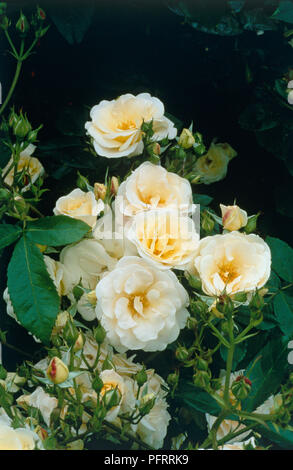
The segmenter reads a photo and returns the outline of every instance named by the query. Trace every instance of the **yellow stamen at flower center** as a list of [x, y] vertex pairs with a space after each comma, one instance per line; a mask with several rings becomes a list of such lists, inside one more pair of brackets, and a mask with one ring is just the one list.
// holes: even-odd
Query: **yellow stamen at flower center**
[[104, 396], [105, 393], [109, 391], [114, 390], [116, 387], [120, 393], [122, 393], [121, 392], [117, 383], [111, 382], [107, 382], [106, 384], [105, 382], [100, 392], [101, 396]]
[[221, 278], [225, 284], [227, 284], [235, 280], [238, 276], [238, 272], [234, 263], [232, 262], [224, 261], [219, 265], [218, 266], [218, 273]]
[[128, 305], [130, 310], [133, 317], [142, 316], [143, 318], [145, 310], [148, 307], [149, 303], [148, 299], [143, 295], [132, 295], [128, 297], [129, 301]]
[[136, 127], [136, 123], [132, 120], [126, 120], [118, 123], [117, 128], [120, 130], [126, 130], [135, 129]]

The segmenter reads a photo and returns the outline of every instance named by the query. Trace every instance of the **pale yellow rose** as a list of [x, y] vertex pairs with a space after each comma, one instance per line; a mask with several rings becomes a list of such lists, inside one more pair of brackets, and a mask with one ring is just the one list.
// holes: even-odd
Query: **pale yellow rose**
[[153, 407], [150, 412], [139, 421], [136, 431], [141, 440], [147, 444], [155, 449], [159, 449], [162, 448], [167, 432], [168, 425], [171, 417], [167, 410], [168, 405], [165, 399], [157, 399]]
[[[40, 411], [43, 418], [48, 427], [50, 425], [50, 420], [51, 414], [56, 407], [57, 409], [58, 403], [58, 399], [49, 395], [44, 391], [42, 387], [37, 387], [35, 391], [32, 394], [20, 396], [17, 400], [18, 405], [24, 408], [31, 406], [36, 408]], [[36, 368], [38, 368], [38, 364], [36, 364]]]
[[193, 257], [198, 247], [199, 241], [199, 236], [195, 228], [193, 220], [187, 216], [183, 216], [175, 210], [154, 210], [147, 212], [140, 212], [133, 217], [126, 227], [126, 236], [136, 247], [140, 256], [147, 260], [159, 269], [167, 269], [174, 268], [183, 270]]
[[15, 429], [8, 425], [0, 423], [0, 450], [34, 450], [36, 447], [36, 441], [39, 441], [38, 437], [33, 432], [28, 429], [24, 428], [19, 428]]
[[143, 135], [141, 128], [143, 122], [149, 122], [153, 120], [153, 126], [154, 134], [151, 140], [158, 141], [167, 137], [171, 139], [175, 138], [177, 131], [172, 122], [164, 116], [164, 104], [157, 98], [153, 97], [148, 93], [142, 93], [136, 96], [130, 94], [126, 94], [121, 96], [115, 100], [110, 101], [104, 100], [92, 108], [90, 114], [91, 120], [85, 124], [86, 131], [93, 139], [93, 144], [97, 154], [109, 158], [116, 158], [126, 156], [133, 156], [140, 155], [143, 151]]
[[116, 268], [105, 276], [97, 285], [96, 294], [98, 300], [96, 310], [97, 316], [107, 333], [108, 340], [118, 352], [141, 349], [147, 351], [153, 351], [164, 350], [168, 344], [176, 340], [181, 329], [185, 326], [188, 316], [187, 307], [189, 299], [186, 291], [171, 270], [166, 271], [158, 270], [140, 257], [123, 257], [117, 264]]
[[238, 292], [249, 292], [262, 287], [266, 283], [270, 275], [271, 261], [271, 255], [269, 247], [259, 236], [254, 234], [246, 235], [239, 232], [232, 232], [224, 234], [206, 237], [201, 240], [193, 261], [188, 267], [188, 271], [192, 274], [198, 275], [202, 283], [202, 289], [207, 295], [214, 296], [221, 295], [224, 291], [228, 294], [234, 294]]
[[231, 231], [235, 231], [238, 230], [243, 227], [246, 226], [248, 220], [247, 213], [247, 212], [241, 209], [236, 205], [230, 206], [226, 206], [222, 204], [220, 204], [220, 206], [222, 214], [222, 221], [224, 229]]
[[[30, 187], [32, 183], [33, 185], [38, 178], [44, 173], [44, 169], [42, 165], [38, 159], [32, 156], [36, 148], [34, 145], [30, 144], [20, 153], [19, 161], [17, 167], [17, 172], [22, 172], [20, 171], [26, 170], [26, 172], [29, 176], [30, 181], [24, 182], [24, 186], [21, 190], [21, 192], [26, 192]], [[9, 172], [3, 181], [10, 186], [13, 184], [14, 176], [14, 166]], [[3, 169], [2, 174], [3, 175], [5, 174], [13, 162], [13, 159], [11, 158], [5, 168]]]
[[97, 217], [104, 209], [104, 202], [100, 199], [97, 201], [93, 192], [91, 191], [85, 192], [78, 188], [72, 191], [67, 195], [59, 198], [56, 202], [56, 205], [53, 211], [55, 215], [65, 215], [70, 217], [76, 219], [80, 220], [86, 223], [92, 227], [96, 224]]
[[192, 208], [192, 191], [190, 183], [185, 179], [172, 172], [169, 172], [161, 166], [153, 164], [149, 162], [143, 162], [119, 187], [117, 197], [115, 202], [115, 206], [124, 216], [132, 216], [139, 212], [154, 209], [171, 209], [169, 208], [179, 209], [183, 212], [191, 212]]
[[115, 390], [117, 387], [117, 391], [120, 397], [120, 401], [118, 405], [113, 407], [108, 411], [105, 419], [110, 422], [114, 422], [117, 418], [120, 412], [125, 412], [133, 410], [135, 403], [134, 388], [134, 382], [131, 378], [123, 377], [115, 371], [109, 369], [101, 372], [100, 377], [103, 382], [103, 386], [100, 392], [100, 397], [105, 399], [104, 397], [106, 393]]
[[225, 144], [220, 143], [216, 144], [212, 143], [207, 153], [197, 159], [195, 166], [195, 170], [197, 174], [201, 177], [200, 182], [208, 184], [222, 180], [226, 176], [227, 172], [228, 165], [230, 160], [238, 154], [229, 144], [223, 143]]
[[63, 282], [67, 285], [71, 284], [76, 285], [80, 282], [83, 287], [87, 289], [95, 289], [97, 283], [104, 273], [114, 268], [116, 264], [117, 260], [109, 255], [102, 244], [98, 240], [92, 239], [85, 239], [75, 244], [66, 246], [61, 252], [60, 256], [60, 260], [65, 270], [63, 278]]

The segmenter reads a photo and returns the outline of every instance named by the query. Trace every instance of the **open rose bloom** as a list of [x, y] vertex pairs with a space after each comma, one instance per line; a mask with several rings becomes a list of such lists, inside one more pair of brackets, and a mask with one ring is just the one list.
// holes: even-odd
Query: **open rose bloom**
[[202, 282], [202, 287], [206, 295], [217, 296], [225, 292], [228, 294], [234, 294], [238, 292], [249, 292], [264, 286], [270, 276], [271, 256], [270, 250], [267, 244], [258, 236], [254, 234], [247, 235], [237, 232], [231, 232], [227, 234], [207, 237], [201, 240], [198, 250], [192, 262], [189, 267], [190, 271], [198, 275]]
[[129, 94], [122, 95], [116, 100], [109, 101], [104, 100], [92, 108], [90, 113], [91, 121], [87, 122], [85, 126], [88, 134], [93, 138], [93, 142], [94, 148], [98, 155], [109, 158], [128, 157], [139, 155], [143, 152], [143, 146], [141, 126], [143, 122], [149, 122], [153, 119], [154, 141], [160, 141], [166, 137], [173, 139], [176, 135], [177, 131], [172, 122], [164, 116], [164, 105], [158, 98], [152, 97], [147, 93], [142, 93], [136, 96]]

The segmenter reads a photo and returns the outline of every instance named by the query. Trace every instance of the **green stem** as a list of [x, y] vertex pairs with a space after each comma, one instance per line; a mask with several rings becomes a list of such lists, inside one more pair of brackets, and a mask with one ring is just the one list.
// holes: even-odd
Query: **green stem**
[[226, 363], [226, 375], [225, 380], [224, 397], [224, 401], [227, 407], [230, 407], [230, 398], [229, 394], [230, 382], [230, 378], [232, 370], [233, 359], [235, 348], [233, 329], [233, 323], [232, 314], [229, 320], [229, 329], [230, 343], [230, 347], [228, 351], [228, 355]]
[[13, 93], [19, 77], [21, 69], [22, 64], [22, 60], [18, 60], [15, 73], [14, 78], [11, 85], [10, 89], [0, 109], [0, 115], [2, 114], [10, 100], [11, 97]]

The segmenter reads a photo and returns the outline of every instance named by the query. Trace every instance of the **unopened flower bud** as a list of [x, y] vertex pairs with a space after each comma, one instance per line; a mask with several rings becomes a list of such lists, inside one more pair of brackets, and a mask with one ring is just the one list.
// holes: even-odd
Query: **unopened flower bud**
[[202, 219], [201, 226], [203, 230], [207, 233], [211, 233], [213, 231], [215, 224], [214, 220], [210, 217], [206, 211], [204, 211], [202, 215]]
[[69, 371], [67, 367], [63, 362], [62, 360], [57, 357], [53, 357], [50, 363], [46, 373], [48, 378], [55, 384], [59, 384], [62, 383], [67, 380], [67, 379], [69, 375]]
[[135, 379], [137, 383], [140, 387], [144, 385], [144, 384], [147, 380], [148, 379], [145, 368], [143, 368], [135, 375]]
[[97, 200], [100, 199], [104, 200], [106, 196], [107, 191], [107, 187], [104, 184], [100, 183], [95, 183], [94, 186], [94, 193]]
[[112, 195], [116, 196], [116, 195], [118, 191], [119, 186], [119, 182], [117, 177], [113, 176], [111, 179], [110, 191]]
[[195, 366], [197, 370], [208, 371], [208, 362], [202, 358], [200, 356], [196, 361], [196, 362]]
[[37, 7], [37, 17], [40, 21], [44, 21], [46, 18], [46, 14], [43, 9], [38, 6]]
[[206, 371], [198, 370], [193, 376], [193, 381], [194, 385], [200, 388], [206, 388], [209, 386], [211, 377], [210, 378], [210, 373]]
[[83, 191], [87, 192], [89, 188], [89, 183], [86, 177], [85, 177], [78, 172], [77, 183], [77, 187], [78, 187]]
[[94, 335], [95, 339], [98, 344], [102, 344], [104, 341], [106, 336], [106, 332], [104, 328], [103, 328], [101, 324], [99, 324], [94, 330]]
[[256, 292], [252, 298], [249, 304], [249, 307], [252, 309], [261, 310], [264, 306], [264, 299], [262, 295], [260, 295], [259, 291], [256, 291]]
[[89, 303], [93, 306], [96, 306], [97, 301], [96, 292], [97, 291], [93, 290], [86, 294], [87, 299]]
[[67, 450], [83, 450], [84, 448], [84, 441], [82, 439], [78, 439], [74, 441], [67, 444], [66, 446]]
[[233, 295], [233, 300], [237, 302], [242, 302], [240, 303], [246, 302], [247, 298], [247, 293], [245, 292], [238, 292]]
[[175, 372], [174, 373], [170, 373], [167, 378], [167, 383], [172, 387], [176, 387], [178, 383], [179, 379], [179, 373]]
[[193, 135], [189, 129], [184, 128], [182, 131], [178, 141], [179, 145], [185, 149], [188, 149], [192, 147], [195, 143], [195, 139]]
[[232, 206], [226, 206], [222, 204], [220, 204], [220, 206], [222, 214], [222, 221], [224, 229], [231, 231], [235, 231], [247, 225], [248, 218], [247, 215], [246, 211], [245, 211], [241, 209], [236, 205]]
[[102, 380], [97, 373], [92, 382], [92, 387], [94, 391], [98, 394], [100, 393], [104, 385], [103, 381]]
[[160, 155], [161, 149], [160, 144], [156, 142], [153, 142], [147, 146], [147, 151], [150, 156], [154, 156], [152, 155], [158, 156]]
[[153, 393], [148, 393], [150, 394], [146, 394], [140, 401], [140, 404], [139, 411], [142, 416], [144, 416], [148, 414], [150, 412], [154, 405], [156, 400], [155, 394]]
[[246, 377], [242, 375], [239, 375], [232, 384], [231, 389], [232, 392], [236, 399], [243, 400], [250, 394], [252, 384], [250, 380]]
[[74, 345], [73, 350], [76, 352], [82, 349], [84, 345], [84, 339], [82, 333], [80, 333]]
[[27, 33], [29, 29], [29, 23], [25, 15], [21, 12], [20, 16], [16, 24], [16, 29], [23, 35]]
[[208, 308], [206, 304], [206, 303], [201, 300], [195, 300], [197, 301], [192, 301], [190, 306], [193, 314], [196, 316], [200, 317], [205, 315], [207, 312]]
[[66, 324], [63, 331], [63, 336], [66, 342], [69, 346], [73, 346], [76, 342], [79, 335], [79, 333], [76, 327], [71, 319], [69, 319]]
[[15, 136], [20, 138], [21, 139], [25, 138], [27, 135], [31, 130], [31, 125], [28, 120], [26, 116], [22, 116], [24, 115], [21, 113], [17, 120], [14, 123], [13, 127], [13, 131]]
[[186, 361], [189, 357], [189, 352], [186, 347], [181, 346], [177, 348], [175, 354], [177, 359], [182, 362]]
[[198, 320], [196, 318], [192, 317], [188, 317], [186, 325], [188, 329], [193, 330], [195, 330], [197, 328], [198, 324]]

